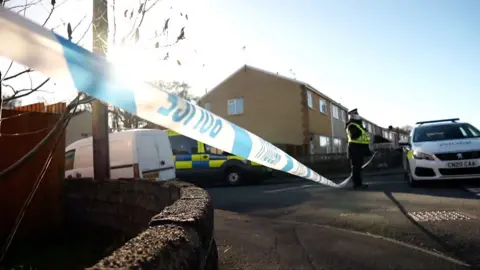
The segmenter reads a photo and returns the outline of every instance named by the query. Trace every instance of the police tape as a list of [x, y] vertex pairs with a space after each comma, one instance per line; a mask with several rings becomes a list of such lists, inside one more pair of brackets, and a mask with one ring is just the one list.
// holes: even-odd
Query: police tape
[[[119, 72], [103, 58], [92, 53], [56, 34], [36, 24], [21, 16], [0, 7], [0, 55], [4, 56], [53, 78], [67, 86], [73, 87], [93, 97], [122, 109], [147, 120], [222, 150], [274, 169], [282, 171], [326, 185], [334, 187], [341, 187], [346, 186], [351, 177], [337, 184], [313, 171], [270, 143], [250, 132], [216, 115], [177, 96], [161, 90], [149, 84], [131, 79]], [[373, 159], [374, 155], [364, 166], [368, 165]]]

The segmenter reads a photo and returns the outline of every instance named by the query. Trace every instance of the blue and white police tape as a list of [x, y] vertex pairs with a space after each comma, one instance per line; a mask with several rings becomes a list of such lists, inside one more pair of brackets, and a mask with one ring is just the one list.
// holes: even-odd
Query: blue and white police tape
[[142, 118], [222, 150], [226, 151], [271, 168], [282, 171], [326, 185], [334, 187], [343, 187], [348, 183], [350, 177], [338, 185], [313, 171], [273, 145], [248, 131], [202, 108], [188, 102], [175, 95], [162, 91], [147, 83], [133, 80], [116, 71], [104, 58], [97, 56], [44, 28], [12, 12], [0, 7], [0, 55], [4, 56], [53, 78], [59, 82], [75, 88], [98, 99], [125, 110]]

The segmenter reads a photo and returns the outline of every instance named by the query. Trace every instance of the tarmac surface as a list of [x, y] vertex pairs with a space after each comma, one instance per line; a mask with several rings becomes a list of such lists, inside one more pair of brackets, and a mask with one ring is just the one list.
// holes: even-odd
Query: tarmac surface
[[265, 185], [234, 187], [221, 187], [209, 189], [215, 208], [215, 226], [221, 269], [409, 269], [480, 269], [480, 191], [476, 182], [462, 183], [430, 184], [420, 188], [410, 188], [401, 175], [366, 176], [365, 181], [370, 184], [369, 189], [364, 191], [356, 191], [349, 189], [334, 189], [294, 178], [268, 181]]

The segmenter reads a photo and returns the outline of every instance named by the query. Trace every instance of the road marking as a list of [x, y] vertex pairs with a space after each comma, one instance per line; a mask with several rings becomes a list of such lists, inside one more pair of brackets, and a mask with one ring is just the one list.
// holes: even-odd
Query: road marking
[[[330, 187], [326, 187], [322, 185], [316, 184], [305, 184], [307, 185], [296, 186], [285, 188], [264, 191], [264, 193], [276, 193], [293, 190], [303, 189], [313, 187], [319, 188], [316, 190], [327, 190], [334, 189]], [[377, 185], [392, 184], [396, 184], [405, 183], [405, 181], [377, 181], [373, 182], [368, 182], [364, 183], [367, 184], [371, 186]], [[350, 187], [352, 185], [351, 184], [346, 186], [346, 188]]]
[[354, 230], [341, 228], [328, 225], [317, 224], [315, 223], [301, 222], [292, 220], [280, 219], [276, 219], [261, 217], [256, 217], [257, 219], [261, 219], [272, 222], [281, 223], [285, 223], [295, 225], [304, 225], [335, 230], [373, 238], [384, 240], [397, 245], [412, 249], [452, 262], [462, 266], [471, 267], [468, 263], [461, 261], [449, 256], [434, 249], [432, 250], [427, 249], [392, 238], [387, 237], [367, 232], [363, 232]]
[[480, 196], [480, 187], [468, 187], [466, 186], [462, 188], [466, 189], [465, 190], [470, 192], [476, 195], [476, 196]]
[[292, 190], [301, 189], [311, 187], [318, 187], [318, 188], [326, 190], [327, 189], [333, 189], [331, 188], [325, 187], [317, 184], [315, 185], [308, 185], [296, 186], [287, 188], [277, 189], [272, 190], [264, 191], [264, 193], [275, 193]]
[[400, 181], [379, 181], [371, 182], [367, 182], [364, 184], [371, 185], [375, 185], [392, 184], [403, 184], [407, 183], [403, 180], [402, 181], [398, 180]]

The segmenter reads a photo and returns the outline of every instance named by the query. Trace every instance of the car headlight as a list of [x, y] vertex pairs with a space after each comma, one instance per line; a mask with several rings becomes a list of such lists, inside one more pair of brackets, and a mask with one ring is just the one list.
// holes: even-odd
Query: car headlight
[[433, 155], [431, 154], [426, 153], [417, 151], [415, 151], [413, 152], [413, 156], [415, 159], [424, 160], [429, 160], [433, 161], [434, 159]]

